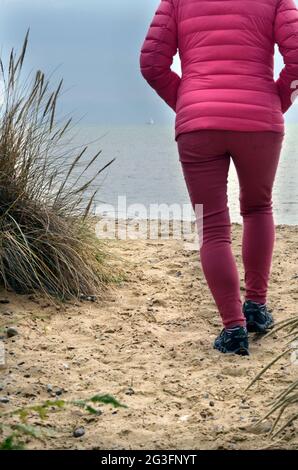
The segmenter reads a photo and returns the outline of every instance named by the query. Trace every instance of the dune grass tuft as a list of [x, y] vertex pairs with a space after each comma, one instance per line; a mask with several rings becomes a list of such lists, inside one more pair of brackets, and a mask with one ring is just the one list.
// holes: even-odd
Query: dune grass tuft
[[[73, 149], [73, 142], [68, 139], [72, 124], [72, 118], [61, 123], [56, 118], [57, 102], [62, 89], [62, 80], [53, 91], [43, 72], [37, 71], [33, 79], [23, 81], [22, 73], [28, 41], [28, 31], [21, 51], [18, 56], [12, 49], [6, 68], [0, 59], [0, 80], [2, 84], [2, 91], [0, 117], [0, 282], [19, 293], [28, 293], [34, 291], [40, 291], [52, 297], [63, 299], [85, 295], [96, 295], [110, 279], [109, 271], [105, 264], [105, 253], [103, 244], [96, 237], [89, 218], [99, 186], [96, 178], [113, 160], [99, 169], [98, 160], [102, 151], [91, 157], [87, 157], [87, 147]], [[93, 177], [87, 177], [91, 172]]]

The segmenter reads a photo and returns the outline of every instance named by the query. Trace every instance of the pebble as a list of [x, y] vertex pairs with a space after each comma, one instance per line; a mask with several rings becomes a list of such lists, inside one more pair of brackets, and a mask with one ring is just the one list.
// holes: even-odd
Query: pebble
[[50, 393], [54, 396], [58, 396], [62, 395], [65, 390], [64, 389], [59, 387], [55, 387], [51, 384], [48, 384], [46, 387], [48, 393]]
[[223, 425], [215, 425], [214, 424], [213, 429], [216, 434], [224, 433], [225, 429]]
[[131, 388], [128, 388], [125, 392], [126, 395], [131, 395], [135, 394], [134, 390], [130, 387]]
[[179, 417], [179, 421], [185, 422], [189, 419], [189, 415], [184, 415]]
[[215, 406], [215, 405], [214, 401], [210, 401], [209, 404], [211, 407]]
[[37, 396], [37, 394], [35, 393], [29, 392], [25, 392], [23, 396], [26, 398], [36, 398]]
[[90, 296], [83, 294], [81, 294], [80, 297], [81, 300], [87, 300], [85, 301], [95, 302], [97, 300], [97, 296], [95, 295], [88, 295]]
[[108, 334], [112, 334], [116, 332], [116, 329], [112, 328], [109, 328], [105, 330], [104, 329], [104, 333]]
[[10, 402], [8, 401], [10, 401], [8, 397], [0, 397], [0, 403], [5, 404]]
[[76, 428], [73, 432], [73, 436], [76, 438], [77, 438], [81, 437], [85, 435], [85, 429], [82, 427], [78, 427], [80, 428]]
[[6, 331], [7, 336], [8, 338], [13, 337], [19, 334], [18, 330], [16, 329], [18, 328], [12, 327], [8, 327]]

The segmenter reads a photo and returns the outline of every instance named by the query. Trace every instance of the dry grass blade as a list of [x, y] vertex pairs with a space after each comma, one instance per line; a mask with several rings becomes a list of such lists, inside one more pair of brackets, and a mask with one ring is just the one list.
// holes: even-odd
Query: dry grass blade
[[[293, 410], [297, 410], [298, 398], [298, 380], [296, 379], [276, 396], [272, 402], [271, 400], [269, 411], [259, 420], [257, 424], [272, 416], [277, 412], [277, 416], [276, 416], [272, 427], [270, 433], [273, 438], [280, 434], [293, 423], [297, 420], [298, 414]], [[285, 340], [289, 338], [289, 336], [293, 336], [292, 340], [286, 343], [285, 350], [272, 360], [251, 382], [246, 389], [247, 390], [260, 379], [260, 377], [280, 359], [291, 352], [293, 353], [294, 341], [298, 334], [298, 321], [297, 317], [292, 319], [287, 319], [279, 323], [273, 330], [274, 333], [285, 329], [290, 331], [290, 333], [284, 335]], [[285, 423], [276, 431], [278, 425], [285, 414], [289, 415]], [[288, 346], [292, 343], [292, 347]]]
[[274, 334], [279, 331], [284, 329], [288, 327], [292, 327], [292, 329], [296, 329], [294, 328], [298, 327], [298, 319], [296, 318], [292, 318], [294, 319], [286, 319], [276, 323], [274, 329], [270, 330], [265, 336], [266, 336], [266, 338]]
[[250, 388], [251, 388], [254, 383], [256, 383], [267, 370], [280, 359], [291, 351], [291, 349], [287, 349], [287, 350], [282, 352], [281, 354], [276, 357], [266, 366], [262, 370], [250, 383], [245, 390], [246, 391]]
[[15, 65], [15, 69], [18, 70], [18, 69], [21, 70], [24, 60], [28, 44], [30, 28], [27, 31], [24, 41], [21, 53]]
[[78, 188], [75, 192], [78, 193], [84, 192], [87, 188], [91, 186], [91, 185], [95, 180], [102, 172], [103, 171], [115, 161], [115, 159], [113, 159], [110, 161], [100, 169], [99, 169], [93, 177], [89, 180], [85, 182], [83, 186]]
[[288, 426], [298, 419], [298, 413], [296, 413], [275, 433], [271, 436], [274, 438], [287, 428]]

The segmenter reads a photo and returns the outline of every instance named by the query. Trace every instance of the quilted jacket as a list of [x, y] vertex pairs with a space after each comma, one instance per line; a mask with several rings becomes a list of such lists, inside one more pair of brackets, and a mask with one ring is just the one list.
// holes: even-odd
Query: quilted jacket
[[[158, 94], [176, 113], [175, 124], [175, 141], [179, 134], [199, 129], [216, 129], [246, 131], [271, 131], [284, 132], [284, 114], [292, 104], [298, 91], [298, 11], [294, 0], [162, 0], [155, 13], [140, 51], [140, 70], [143, 77]], [[284, 60], [284, 66], [277, 81], [274, 81], [274, 47], [276, 43]], [[181, 63], [181, 77], [170, 68], [178, 50]]]

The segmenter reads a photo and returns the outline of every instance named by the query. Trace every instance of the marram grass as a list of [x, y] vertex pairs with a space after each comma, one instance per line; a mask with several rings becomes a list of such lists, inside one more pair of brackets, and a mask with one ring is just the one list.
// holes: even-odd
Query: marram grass
[[[63, 299], [83, 295], [95, 295], [103, 288], [111, 277], [105, 263], [105, 253], [102, 242], [97, 239], [88, 217], [93, 207], [98, 188], [97, 177], [113, 160], [99, 170], [98, 160], [100, 151], [91, 158], [86, 158], [87, 147], [72, 149], [71, 142], [66, 140], [71, 127], [71, 118], [61, 124], [56, 119], [57, 101], [62, 88], [62, 80], [57, 88], [51, 91], [49, 82], [41, 71], [37, 72], [32, 80], [22, 81], [22, 71], [28, 40], [28, 32], [21, 51], [18, 57], [12, 49], [6, 68], [0, 59], [0, 80], [3, 86], [0, 114], [0, 282], [19, 293], [28, 293], [34, 291], [40, 291], [52, 297]], [[92, 177], [88, 179], [85, 174], [94, 168]]]

